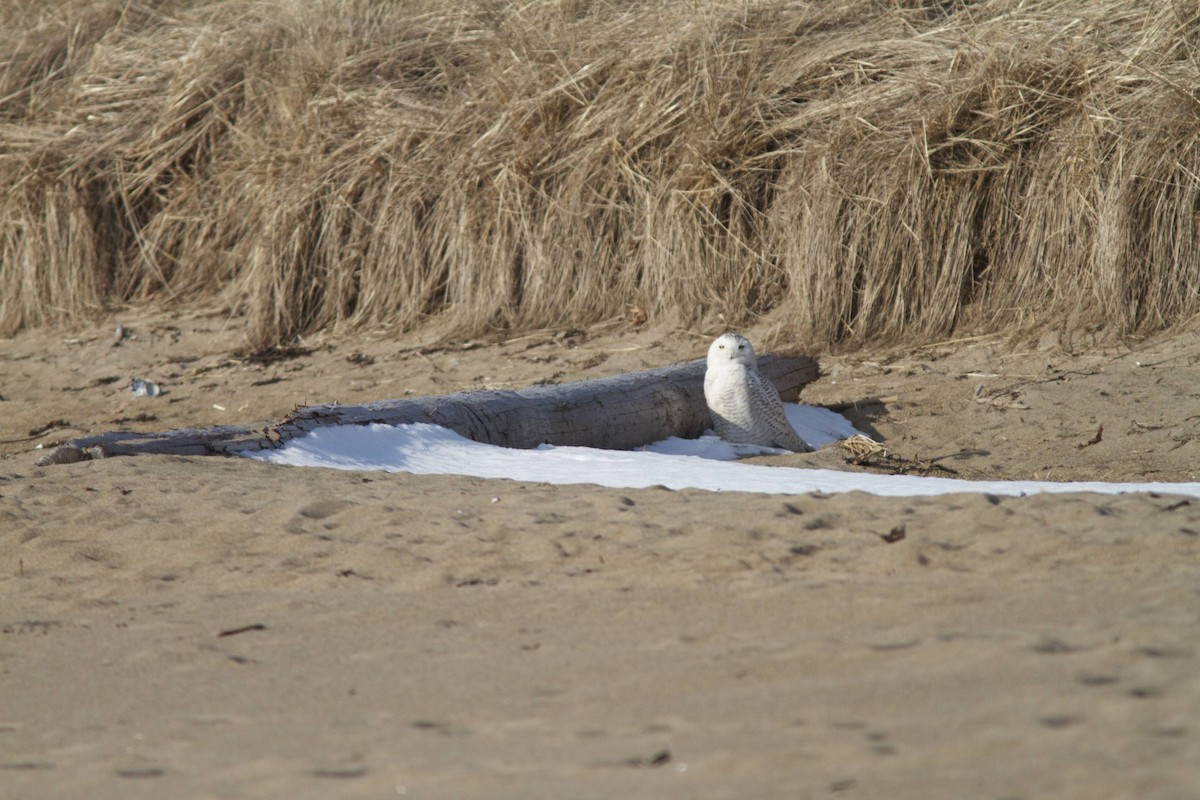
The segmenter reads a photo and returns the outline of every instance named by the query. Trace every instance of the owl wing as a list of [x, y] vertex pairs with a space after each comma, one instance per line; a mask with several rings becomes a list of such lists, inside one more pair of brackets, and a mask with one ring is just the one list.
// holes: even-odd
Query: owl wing
[[764, 435], [772, 440], [772, 446], [799, 452], [810, 452], [813, 448], [801, 439], [786, 418], [782, 402], [776, 387], [766, 378], [756, 371], [750, 373], [748, 386], [752, 398], [756, 427], [761, 427]]

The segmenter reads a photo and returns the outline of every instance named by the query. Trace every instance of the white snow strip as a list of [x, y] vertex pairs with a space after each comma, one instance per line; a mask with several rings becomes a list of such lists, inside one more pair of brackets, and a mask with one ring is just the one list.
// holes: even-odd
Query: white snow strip
[[[533, 450], [519, 450], [477, 443], [439, 426], [420, 424], [393, 426], [377, 424], [325, 427], [296, 438], [277, 449], [246, 454], [249, 458], [285, 465], [428, 474], [450, 474], [562, 484], [594, 484], [617, 488], [635, 488], [659, 485], [674, 489], [693, 488], [714, 491], [747, 491], [776, 494], [829, 493], [860, 491], [883, 496], [923, 496], [956, 493], [985, 493], [1014, 496], [1043, 492], [1093, 492], [1097, 493], [1152, 492], [1200, 497], [1200, 483], [1125, 483], [1021, 481], [983, 481], [887, 475], [729, 463], [740, 455], [781, 451], [727, 443], [710, 434], [696, 440], [668, 439], [637, 451], [614, 451], [590, 448], [542, 446]], [[824, 409], [785, 403], [789, 420], [805, 440], [816, 447], [857, 433], [845, 418]]]

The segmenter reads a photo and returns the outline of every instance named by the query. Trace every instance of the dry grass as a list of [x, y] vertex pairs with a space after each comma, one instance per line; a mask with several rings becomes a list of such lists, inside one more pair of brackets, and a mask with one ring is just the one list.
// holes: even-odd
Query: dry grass
[[1200, 312], [1200, 10], [1195, 3], [1115, 0], [869, 0], [810, 2], [535, 0], [524, 3], [344, 0], [231, 0], [215, 3], [54, 0], [0, 0], [0, 249], [0, 333], [134, 304], [222, 303], [248, 317], [254, 345], [271, 345], [328, 325], [416, 325], [434, 316], [458, 333], [582, 323], [619, 316], [634, 304], [660, 319], [740, 325], [766, 318], [785, 341], [812, 346], [1054, 325], [1125, 333], [1166, 327]]

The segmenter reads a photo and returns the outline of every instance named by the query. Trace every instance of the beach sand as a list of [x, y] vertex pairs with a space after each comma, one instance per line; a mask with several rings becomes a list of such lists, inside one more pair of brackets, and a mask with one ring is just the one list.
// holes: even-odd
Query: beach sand
[[[348, 402], [599, 377], [704, 356], [708, 336], [619, 324], [441, 346], [418, 334], [320, 337], [289, 354], [239, 354], [241, 330], [220, 316], [129, 315], [77, 330], [32, 331], [0, 343], [0, 781], [0, 797], [579, 798], [1192, 798], [1200, 796], [1200, 502], [1169, 495], [883, 498], [857, 493], [829, 496], [620, 489], [282, 467], [235, 458], [144, 456], [38, 468], [35, 446], [119, 428], [154, 430], [276, 419], [300, 403]], [[820, 356], [823, 376], [800, 399], [837, 408], [895, 454], [887, 469], [970, 478], [1195, 482], [1200, 444], [1200, 334], [1184, 331], [1141, 342], [969, 339], [921, 348]], [[755, 463], [864, 469], [832, 450], [754, 459]], [[132, 398], [131, 378], [158, 382], [159, 397]]]

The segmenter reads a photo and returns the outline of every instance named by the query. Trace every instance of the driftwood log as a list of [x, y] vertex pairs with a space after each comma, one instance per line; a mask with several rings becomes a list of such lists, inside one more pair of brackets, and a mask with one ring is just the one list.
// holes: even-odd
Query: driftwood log
[[[521, 390], [475, 390], [451, 395], [377, 401], [362, 405], [325, 404], [298, 408], [282, 420], [274, 422], [145, 433], [118, 431], [68, 441], [39, 459], [39, 465], [68, 463], [109, 456], [141, 454], [210, 455], [269, 449], [321, 426], [381, 423], [385, 424], [430, 423], [446, 427], [471, 440], [514, 448], [532, 448], [544, 443], [612, 449], [630, 449], [672, 436], [695, 438], [712, 425], [703, 394], [704, 359], [680, 364], [583, 382], [535, 386]], [[785, 402], [795, 400], [803, 386], [819, 377], [817, 362], [809, 357], [764, 355], [759, 360], [760, 371], [774, 382]]]

